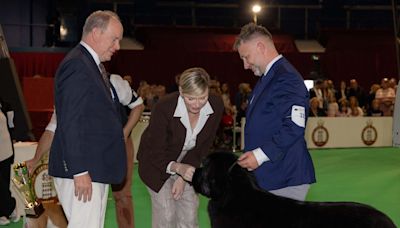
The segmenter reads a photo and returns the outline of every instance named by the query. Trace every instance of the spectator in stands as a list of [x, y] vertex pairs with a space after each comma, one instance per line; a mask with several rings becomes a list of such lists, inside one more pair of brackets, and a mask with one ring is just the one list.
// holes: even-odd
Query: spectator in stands
[[162, 98], [162, 97], [166, 95], [166, 90], [165, 86], [161, 85], [156, 85], [153, 89], [153, 95], [154, 93], [153, 100], [153, 107], [154, 105], [154, 104], [158, 102], [158, 100]]
[[152, 112], [151, 111], [153, 104], [153, 100], [154, 96], [151, 85], [147, 84], [147, 82], [142, 82], [139, 87], [138, 89], [138, 93], [141, 98], [143, 99], [143, 103], [145, 107], [144, 111], [148, 112]]
[[219, 81], [215, 80], [210, 80], [209, 85], [209, 93], [214, 95], [221, 96], [220, 83]]
[[383, 78], [381, 81], [381, 88], [376, 91], [376, 95], [375, 98], [379, 100], [380, 106], [380, 110], [383, 112], [384, 116], [392, 116], [393, 112], [393, 108], [395, 99], [395, 91], [393, 88], [389, 87], [389, 82], [388, 78]]
[[347, 95], [349, 101], [351, 96], [355, 96], [357, 99], [358, 103], [361, 108], [365, 108], [366, 100], [366, 95], [362, 87], [360, 87], [356, 79], [352, 79], [350, 80], [350, 84]]
[[324, 103], [323, 88], [323, 84], [324, 84], [323, 80], [319, 79], [315, 81], [315, 85], [314, 86], [309, 92], [310, 98], [316, 97], [319, 103], [319, 108], [322, 109], [324, 108]]
[[230, 96], [230, 92], [229, 85], [228, 83], [223, 83], [221, 86], [221, 96], [224, 103], [225, 110], [225, 114], [234, 116], [235, 110], [235, 109], [231, 102]]
[[346, 82], [342, 80], [340, 83], [340, 87], [338, 91], [337, 89], [336, 95], [336, 99], [339, 104], [344, 100], [347, 100], [348, 89], [346, 85]]
[[396, 93], [397, 89], [398, 81], [396, 78], [392, 77], [391, 79], [390, 77], [389, 83], [389, 87], [394, 89]]
[[378, 99], [374, 99], [373, 101], [372, 99], [371, 105], [367, 112], [367, 116], [377, 117], [382, 116], [383, 116], [383, 112], [380, 109], [380, 103]]
[[14, 150], [11, 131], [14, 127], [13, 121], [14, 113], [9, 104], [5, 102], [0, 98], [0, 203], [0, 225], [6, 225], [10, 223], [10, 221], [17, 222], [20, 218], [18, 211], [16, 207], [16, 201], [14, 197], [12, 197], [10, 189], [10, 168], [14, 161]]
[[329, 93], [328, 95], [328, 99], [327, 112], [326, 112], [328, 117], [335, 117], [339, 115], [339, 106], [337, 102], [336, 103], [336, 98], [335, 93]]
[[321, 108], [319, 106], [319, 99], [316, 97], [312, 97], [314, 98], [311, 98], [309, 102], [310, 102], [309, 117], [322, 117], [326, 116], [326, 115], [325, 111]]
[[240, 83], [238, 87], [238, 92], [235, 97], [235, 104], [237, 111], [236, 121], [239, 123], [244, 116], [245, 118], [246, 111], [248, 104], [248, 100], [252, 90], [251, 89], [250, 84], [246, 83]]
[[146, 93], [141, 90], [146, 89], [148, 88], [146, 87], [150, 85], [146, 82], [148, 81], [142, 80], [139, 82], [139, 85], [137, 91], [138, 95], [142, 97], [142, 99], [144, 98], [143, 94]]
[[220, 124], [223, 108], [223, 103], [221, 97], [209, 94], [209, 75], [203, 68], [189, 68], [182, 73], [179, 84], [179, 91], [167, 95], [156, 104], [152, 112], [149, 124], [142, 135], [138, 153], [139, 167], [139, 175], [148, 188], [152, 203], [152, 227], [198, 227], [198, 213], [199, 199], [192, 186], [185, 181], [191, 181], [195, 168], [200, 166], [201, 160], [210, 153], [210, 148], [214, 140], [216, 132]]
[[336, 96], [337, 91], [336, 90], [334, 84], [332, 80], [326, 79], [328, 80], [325, 80], [326, 85], [326, 89], [327, 93], [326, 99], [329, 100], [329, 97], [333, 95], [334, 96]]
[[323, 107], [322, 107], [325, 112], [327, 111], [328, 101], [328, 99], [330, 95], [330, 93], [334, 92], [334, 89], [332, 92], [332, 88], [329, 87], [332, 86], [333, 86], [332, 81], [331, 81], [327, 79], [323, 80], [322, 86], [321, 91], [322, 89], [322, 99]]
[[370, 88], [369, 94], [367, 96], [366, 101], [367, 99], [366, 110], [367, 110], [371, 109], [372, 105], [372, 101], [375, 99], [377, 90], [378, 90], [382, 87], [378, 84], [372, 84]]
[[349, 114], [351, 111], [349, 107], [348, 100], [344, 99], [343, 98], [340, 102], [339, 108], [339, 112], [338, 117], [349, 117], [350, 114]]
[[349, 116], [354, 117], [360, 117], [364, 116], [364, 114], [363, 110], [359, 105], [358, 100], [356, 96], [350, 96], [349, 99], [349, 107], [350, 113], [349, 111]]

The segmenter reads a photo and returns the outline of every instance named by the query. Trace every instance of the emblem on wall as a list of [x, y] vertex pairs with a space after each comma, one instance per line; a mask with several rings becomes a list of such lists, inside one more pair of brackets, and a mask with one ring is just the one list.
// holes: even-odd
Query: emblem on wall
[[372, 125], [373, 123], [373, 121], [372, 120], [368, 120], [367, 123], [367, 125], [362, 131], [361, 137], [364, 144], [368, 146], [372, 145], [376, 142], [378, 135], [376, 128]]
[[321, 147], [323, 146], [328, 142], [329, 138], [329, 133], [327, 129], [323, 126], [324, 122], [323, 120], [319, 120], [317, 124], [317, 127], [315, 127], [312, 133], [312, 140], [315, 145], [319, 147]]

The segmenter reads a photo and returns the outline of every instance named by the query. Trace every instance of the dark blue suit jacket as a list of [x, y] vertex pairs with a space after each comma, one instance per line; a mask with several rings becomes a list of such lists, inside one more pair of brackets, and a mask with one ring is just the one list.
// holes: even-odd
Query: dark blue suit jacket
[[255, 87], [249, 101], [249, 105], [247, 109], [245, 129], [245, 151], [253, 150], [259, 147], [263, 150], [270, 160], [264, 163], [254, 171], [258, 183], [264, 190], [273, 190], [291, 186], [315, 183], [315, 178], [314, 169], [310, 155], [308, 151], [304, 137], [305, 127], [301, 127], [291, 120], [292, 106], [300, 106], [305, 107], [305, 120], [307, 119], [309, 104], [309, 95], [301, 76], [287, 60], [283, 57], [275, 62], [267, 74], [261, 78]]
[[115, 103], [110, 96], [110, 92], [105, 85], [98, 67], [89, 52], [81, 45], [78, 46], [71, 50], [59, 66], [55, 78], [55, 107], [57, 111], [57, 125], [49, 159], [49, 175], [64, 178], [73, 178], [73, 175], [86, 171], [88, 171], [92, 181], [103, 183], [117, 184], [122, 182], [126, 174], [126, 156], [122, 122], [120, 120], [120, 114], [116, 108], [119, 103]]

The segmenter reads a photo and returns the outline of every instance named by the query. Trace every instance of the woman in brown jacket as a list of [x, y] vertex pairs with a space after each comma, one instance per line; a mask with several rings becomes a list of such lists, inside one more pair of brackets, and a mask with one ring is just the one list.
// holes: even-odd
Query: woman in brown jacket
[[179, 92], [172, 93], [159, 100], [152, 111], [149, 125], [142, 135], [138, 153], [139, 167], [139, 175], [148, 188], [152, 202], [152, 227], [174, 228], [179, 227], [198, 227], [197, 216], [197, 211], [199, 203], [197, 195], [192, 188], [186, 181], [191, 181], [195, 168], [200, 166], [201, 161], [209, 152], [219, 126], [224, 107], [222, 99], [218, 96], [209, 94], [208, 84], [210, 75], [202, 68], [189, 68], [182, 73], [179, 83]]

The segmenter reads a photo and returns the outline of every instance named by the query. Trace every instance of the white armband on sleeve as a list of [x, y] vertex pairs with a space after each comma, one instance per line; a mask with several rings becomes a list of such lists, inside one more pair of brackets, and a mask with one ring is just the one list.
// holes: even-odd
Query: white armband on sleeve
[[252, 151], [257, 161], [258, 165], [260, 165], [265, 162], [270, 160], [267, 155], [263, 152], [261, 148], [256, 148], [256, 149]]
[[292, 106], [291, 115], [291, 119], [297, 126], [305, 128], [305, 108], [301, 106], [295, 105]]

